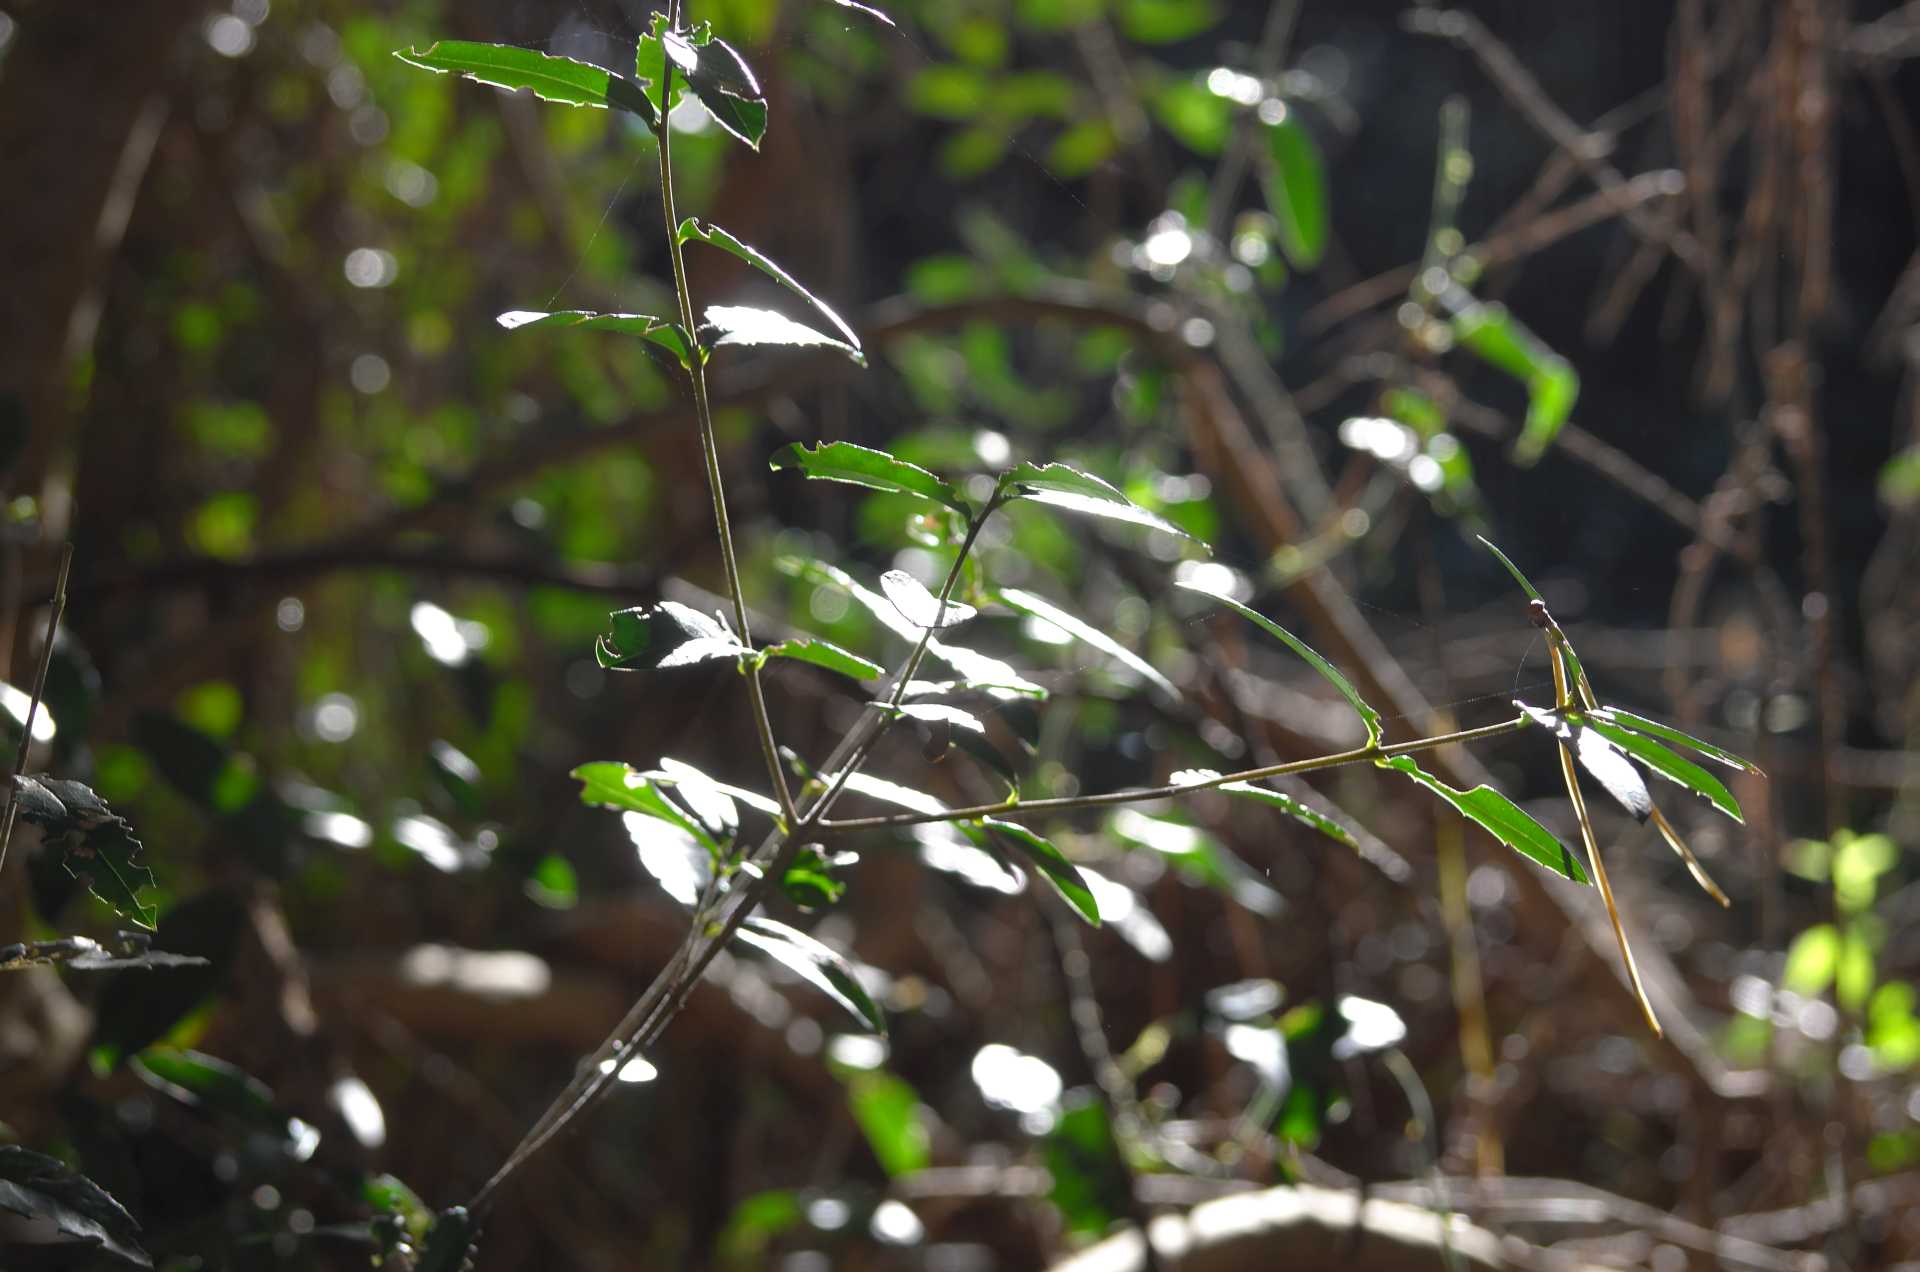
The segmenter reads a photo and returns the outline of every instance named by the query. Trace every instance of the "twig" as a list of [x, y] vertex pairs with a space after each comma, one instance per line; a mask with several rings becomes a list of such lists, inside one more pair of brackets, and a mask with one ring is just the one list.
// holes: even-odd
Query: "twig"
[[44, 645], [22, 729], [22, 738], [17, 753], [3, 818], [0, 822], [0, 870], [3, 870], [18, 812], [19, 778], [24, 775], [33, 739], [33, 728], [42, 701], [58, 628], [66, 603], [66, 585], [73, 553], [72, 543], [63, 543]]

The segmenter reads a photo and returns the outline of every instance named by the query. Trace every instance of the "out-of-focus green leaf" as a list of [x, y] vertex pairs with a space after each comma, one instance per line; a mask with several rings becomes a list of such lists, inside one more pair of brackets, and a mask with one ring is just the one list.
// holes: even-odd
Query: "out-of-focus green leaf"
[[[1235, 781], [1221, 784], [1214, 788], [1226, 793], [1248, 798], [1275, 808], [1346, 847], [1358, 849], [1359, 845], [1353, 835], [1344, 826], [1287, 794], [1249, 781]], [[1216, 779], [1221, 775], [1213, 770], [1195, 769], [1175, 772], [1168, 778], [1171, 785], [1201, 784]]]
[[988, 104], [991, 80], [976, 68], [950, 63], [927, 66], [916, 73], [907, 88], [907, 101], [914, 110], [930, 117], [953, 121], [968, 120], [980, 113]]
[[1036, 594], [1015, 588], [1001, 588], [995, 594], [998, 600], [1019, 612], [1054, 626], [1073, 638], [1115, 659], [1150, 682], [1177, 702], [1181, 696], [1176, 687], [1152, 665], [1101, 630], [1094, 627]]
[[1101, 922], [1099, 907], [1092, 891], [1071, 861], [1051, 842], [1025, 826], [1005, 820], [986, 818], [981, 823], [1004, 841], [1010, 843], [1056, 890], [1088, 924], [1097, 928]]
[[801, 298], [831, 325], [848, 346], [858, 351], [862, 345], [852, 328], [828, 305], [764, 253], [740, 240], [721, 227], [689, 217], [680, 224], [677, 233], [681, 242], [698, 241], [727, 252], [764, 273]]
[[716, 1247], [723, 1265], [732, 1268], [757, 1268], [764, 1265], [767, 1249], [778, 1236], [801, 1225], [805, 1220], [805, 1212], [797, 1195], [793, 1191], [783, 1189], [760, 1192], [744, 1198], [735, 1205], [716, 1241]]
[[1831, 924], [1819, 924], [1805, 930], [1797, 936], [1789, 947], [1782, 974], [1781, 987], [1806, 996], [1816, 996], [1824, 993], [1832, 983], [1841, 958], [1841, 939], [1838, 929]]
[[1515, 461], [1524, 465], [1533, 463], [1547, 450], [1570, 415], [1578, 396], [1579, 378], [1569, 363], [1549, 348], [1500, 304], [1474, 301], [1461, 307], [1452, 322], [1457, 343], [1520, 381], [1529, 391], [1529, 410], [1514, 452]]
[[785, 924], [756, 916], [748, 918], [736, 934], [735, 939], [759, 949], [820, 990], [846, 1010], [867, 1031], [882, 1035], [886, 1033], [885, 1015], [867, 992], [848, 963], [830, 948], [809, 935]]
[[1878, 475], [1877, 485], [1880, 498], [1891, 507], [1904, 508], [1920, 500], [1920, 446], [1912, 446], [1896, 454], [1883, 465]]
[[1166, 44], [1191, 39], [1208, 31], [1222, 19], [1221, 9], [1211, 0], [1118, 0], [1113, 12], [1121, 31], [1128, 39], [1145, 44]]
[[1325, 166], [1316, 142], [1291, 111], [1280, 122], [1266, 127], [1269, 163], [1263, 171], [1267, 204], [1275, 219], [1278, 241], [1290, 264], [1297, 270], [1310, 270], [1317, 266], [1325, 254], [1330, 228], [1330, 218]]
[[1400, 756], [1378, 761], [1380, 765], [1403, 773], [1420, 785], [1426, 787], [1505, 844], [1557, 874], [1582, 884], [1591, 882], [1574, 854], [1512, 800], [1485, 784], [1462, 792], [1420, 769], [1411, 756]]
[[439, 1212], [430, 1229], [415, 1266], [415, 1272], [465, 1272], [470, 1266], [470, 1258], [479, 1237], [474, 1218], [465, 1207], [453, 1206]]
[[651, 128], [658, 124], [658, 113], [638, 85], [595, 65], [515, 46], [442, 39], [424, 48], [396, 52], [395, 56], [412, 65], [440, 73], [452, 73], [488, 85], [511, 90], [528, 89], [541, 99], [562, 104], [600, 108], [614, 106], [636, 114]]
[[1311, 666], [1345, 698], [1360, 717], [1366, 730], [1370, 744], [1378, 745], [1381, 734], [1379, 713], [1365, 701], [1347, 678], [1325, 658], [1287, 630], [1257, 611], [1243, 604], [1207, 580], [1185, 580], [1176, 585], [1209, 597], [1253, 622], [1284, 643]]
[[1207, 90], [1203, 84], [1191, 78], [1177, 78], [1164, 83], [1147, 99], [1154, 118], [1177, 140], [1195, 153], [1209, 158], [1220, 155], [1232, 133], [1233, 108], [1230, 103]]
[[1145, 814], [1135, 809], [1123, 808], [1111, 815], [1106, 828], [1124, 842], [1152, 850], [1169, 859], [1183, 876], [1195, 883], [1216, 890], [1256, 914], [1271, 918], [1283, 912], [1286, 902], [1262, 877], [1211, 835], [1191, 825]]
[[692, 362], [692, 342], [676, 322], [650, 315], [623, 313], [602, 313], [582, 310], [546, 311], [511, 310], [500, 314], [495, 321], [503, 328], [512, 331], [535, 327], [574, 328], [613, 332], [637, 337], [670, 353], [680, 366], [690, 366]]
[[890, 1178], [925, 1169], [931, 1164], [930, 1137], [917, 1092], [903, 1079], [883, 1069], [855, 1070], [844, 1075], [850, 1110], [880, 1166]]
[[1094, 1091], [1076, 1091], [1063, 1104], [1060, 1117], [1045, 1140], [1044, 1161], [1052, 1184], [1048, 1195], [1069, 1231], [1090, 1235], [1106, 1231], [1114, 1222], [1129, 1212], [1128, 1177], [1105, 1104]]
[[973, 606], [950, 599], [941, 600], [906, 571], [896, 569], [885, 572], [880, 579], [882, 590], [899, 614], [914, 628], [939, 630], [959, 625], [973, 618], [976, 612]]
[[1089, 515], [1151, 527], [1182, 538], [1198, 542], [1176, 525], [1141, 507], [1104, 480], [1066, 464], [1056, 462], [1043, 465], [1023, 463], [1001, 476], [1000, 488], [1008, 497], [1038, 502]]
[[937, 502], [969, 516], [972, 509], [953, 487], [927, 470], [901, 460], [888, 453], [846, 442], [831, 442], [809, 448], [800, 443], [793, 443], [774, 453], [768, 462], [771, 470], [798, 469], [808, 477], [852, 484], [879, 490], [909, 494]]
[[90, 1045], [90, 1061], [97, 1073], [111, 1072], [126, 1057], [164, 1035], [224, 983], [245, 921], [245, 908], [231, 892], [215, 889], [176, 903], [160, 919], [151, 944], [161, 950], [205, 960], [201, 963], [161, 967], [137, 977], [121, 975], [107, 982], [94, 1006], [94, 1032]]
[[190, 1106], [241, 1125], [254, 1134], [267, 1136], [290, 1160], [306, 1161], [316, 1149], [320, 1138], [318, 1130], [276, 1106], [272, 1091], [264, 1083], [228, 1062], [200, 1052], [168, 1047], [150, 1047], [133, 1058], [132, 1069], [148, 1084]]

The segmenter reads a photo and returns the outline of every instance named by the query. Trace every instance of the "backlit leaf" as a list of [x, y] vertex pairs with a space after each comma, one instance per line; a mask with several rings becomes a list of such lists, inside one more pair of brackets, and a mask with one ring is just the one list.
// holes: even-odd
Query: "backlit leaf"
[[887, 1032], [884, 1014], [865, 989], [847, 961], [829, 947], [807, 934], [785, 924], [756, 916], [748, 918], [737, 932], [735, 939], [760, 950], [820, 990], [846, 1010], [867, 1031], [882, 1035]]
[[822, 639], [805, 637], [790, 639], [766, 648], [763, 652], [765, 656], [787, 658], [811, 663], [859, 680], [876, 679], [884, 674], [884, 668]]
[[858, 485], [872, 489], [919, 496], [970, 515], [971, 509], [950, 484], [919, 466], [897, 459], [889, 453], [845, 442], [831, 442], [810, 448], [795, 442], [774, 453], [768, 462], [772, 470], [798, 469], [808, 477]]
[[1589, 883], [1589, 878], [1574, 856], [1554, 835], [1507, 797], [1485, 784], [1468, 791], [1459, 791], [1422, 770], [1410, 756], [1399, 756], [1377, 761], [1383, 767], [1395, 769], [1435, 793], [1461, 813], [1484, 828], [1497, 839], [1555, 873], [1579, 883]]
[[852, 329], [840, 316], [784, 269], [757, 249], [743, 242], [721, 227], [689, 217], [678, 227], [678, 236], [682, 242], [697, 241], [725, 251], [750, 264], [803, 299], [835, 329], [847, 344], [857, 351], [860, 347], [860, 341]]
[[1165, 519], [1141, 507], [1104, 480], [1062, 463], [1035, 464], [1023, 463], [1000, 477], [1000, 487], [1011, 497], [1043, 503], [1088, 515], [1146, 526], [1197, 542], [1193, 537]]
[[1325, 168], [1317, 143], [1291, 110], [1279, 123], [1266, 127], [1269, 163], [1264, 170], [1264, 186], [1269, 210], [1274, 214], [1279, 244], [1294, 269], [1311, 270], [1321, 261], [1327, 245], [1330, 223]]
[[613, 332], [637, 337], [668, 352], [681, 366], [690, 366], [692, 359], [692, 343], [677, 323], [651, 315], [620, 313], [601, 313], [581, 310], [545, 311], [514, 310], [501, 313], [496, 320], [501, 327], [510, 331], [536, 327], [575, 328]]
[[1101, 920], [1099, 907], [1092, 891], [1071, 861], [1051, 842], [1028, 828], [1017, 823], [987, 817], [981, 824], [1012, 845], [1059, 893], [1087, 923], [1098, 928]]
[[705, 312], [706, 326], [715, 333], [710, 345], [766, 345], [811, 348], [828, 348], [838, 350], [858, 364], [865, 365], [865, 356], [857, 347], [824, 334], [772, 310], [745, 306], [709, 306]]
[[658, 123], [658, 113], [637, 84], [595, 65], [515, 46], [442, 39], [423, 49], [412, 49], [394, 54], [404, 62], [439, 73], [452, 73], [488, 85], [511, 90], [528, 89], [541, 99], [562, 104], [600, 108], [614, 106], [638, 115], [651, 129]]
[[918, 629], [945, 629], [968, 621], [977, 613], [972, 606], [949, 599], [943, 602], [907, 572], [898, 569], [886, 571], [880, 578], [881, 587], [887, 598], [909, 624]]
[[1181, 697], [1171, 682], [1150, 664], [1107, 634], [1037, 595], [1020, 589], [1004, 588], [996, 593], [997, 599], [1015, 610], [1053, 625], [1077, 640], [1113, 658], [1140, 675], [1176, 701]]

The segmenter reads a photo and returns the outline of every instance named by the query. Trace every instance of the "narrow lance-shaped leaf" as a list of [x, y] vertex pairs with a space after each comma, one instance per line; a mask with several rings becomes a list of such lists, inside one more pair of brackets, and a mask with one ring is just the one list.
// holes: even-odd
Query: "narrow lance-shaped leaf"
[[1720, 780], [1699, 766], [1653, 739], [1628, 730], [1597, 712], [1571, 714], [1568, 719], [1576, 726], [1592, 731], [1657, 774], [1705, 798], [1726, 815], [1737, 821], [1744, 821], [1740, 807], [1732, 794]]
[[758, 917], [749, 917], [736, 933], [735, 939], [759, 949], [819, 989], [846, 1010], [864, 1029], [885, 1036], [886, 1024], [884, 1014], [865, 989], [848, 963], [832, 949], [809, 935], [783, 923]]
[[1015, 610], [1053, 625], [1075, 639], [1108, 655], [1142, 676], [1176, 701], [1181, 697], [1177, 688], [1152, 665], [1107, 634], [1037, 595], [1020, 589], [1006, 588], [996, 592], [997, 599]]
[[1294, 268], [1307, 271], [1317, 266], [1325, 252], [1330, 224], [1324, 163], [1312, 137], [1289, 110], [1287, 117], [1266, 129], [1270, 163], [1265, 172], [1265, 190], [1269, 209], [1274, 215], [1281, 248]]
[[677, 229], [680, 242], [697, 241], [727, 252], [755, 267], [804, 300], [834, 328], [848, 345], [857, 350], [862, 346], [854, 330], [829, 306], [772, 259], [719, 226], [693, 218], [686, 218]]
[[931, 1163], [930, 1136], [921, 1111], [921, 1101], [913, 1088], [897, 1075], [884, 1070], [865, 1070], [845, 1074], [850, 1111], [884, 1172], [892, 1178], [925, 1169]]
[[1101, 924], [1099, 907], [1092, 891], [1071, 861], [1051, 842], [1025, 826], [1000, 819], [986, 818], [980, 823], [1015, 847], [1022, 855], [1055, 889], [1086, 922], [1095, 927]]
[[1378, 745], [1381, 735], [1380, 714], [1366, 702], [1347, 678], [1325, 658], [1286, 629], [1222, 591], [1201, 581], [1181, 581], [1177, 586], [1208, 596], [1258, 625], [1281, 641], [1307, 662], [1345, 698], [1360, 717], [1366, 730], [1370, 745]]
[[[1275, 808], [1346, 847], [1358, 849], [1359, 845], [1350, 831], [1344, 826], [1286, 793], [1247, 781], [1235, 781], [1217, 784], [1213, 789], [1259, 802]], [[1193, 769], [1175, 772], [1168, 778], [1171, 785], [1202, 785], [1216, 782], [1221, 775], [1215, 770]]]
[[861, 366], [866, 364], [865, 354], [856, 347], [822, 333], [772, 310], [741, 306], [709, 306], [705, 312], [706, 326], [715, 334], [708, 343], [715, 347], [722, 345], [770, 345], [809, 348], [827, 348], [839, 351]]
[[1527, 718], [1535, 724], [1546, 729], [1562, 742], [1571, 745], [1580, 763], [1636, 821], [1645, 822], [1652, 813], [1652, 798], [1638, 773], [1619, 750], [1596, 731], [1587, 727], [1571, 714], [1564, 716], [1516, 702]]
[[651, 128], [657, 125], [659, 116], [639, 85], [595, 65], [515, 46], [442, 39], [424, 48], [398, 52], [394, 55], [407, 63], [438, 73], [452, 73], [491, 86], [510, 90], [529, 89], [542, 99], [556, 103], [597, 108], [617, 107], [635, 114]]
[[1760, 768], [1744, 758], [1666, 724], [1643, 717], [1616, 707], [1608, 706], [1589, 713], [1593, 719], [1620, 726], [1633, 732], [1649, 736], [1691, 749], [1726, 766], [1757, 775], [1764, 775]]
[[811, 663], [858, 680], [875, 679], [884, 674], [884, 669], [879, 665], [819, 638], [806, 637], [790, 639], [764, 649], [761, 654], [768, 658], [784, 658]]
[[1092, 516], [1145, 526], [1199, 543], [1194, 537], [1167, 520], [1141, 507], [1104, 480], [1063, 463], [1041, 465], [1023, 463], [1000, 476], [999, 488], [1005, 497], [1029, 500]]
[[1377, 763], [1402, 773], [1434, 793], [1507, 845], [1553, 872], [1578, 883], [1590, 883], [1588, 875], [1568, 848], [1509, 798], [1485, 784], [1463, 793], [1421, 769], [1410, 756], [1396, 756]]
[[1226, 848], [1219, 840], [1196, 827], [1127, 808], [1116, 811], [1108, 820], [1107, 829], [1123, 840], [1166, 856], [1189, 880], [1221, 892], [1256, 914], [1274, 918], [1286, 908], [1284, 898], [1270, 886], [1266, 879]]
[[882, 451], [844, 442], [831, 442], [810, 448], [795, 442], [775, 452], [768, 462], [772, 470], [798, 469], [808, 477], [852, 484], [872, 489], [918, 496], [944, 505], [968, 516], [972, 509], [951, 485], [928, 471]]
[[1520, 586], [1530, 599], [1544, 603], [1540, 593], [1526, 576], [1501, 549], [1484, 536], [1476, 536], [1479, 542], [1493, 554]]
[[669, 320], [651, 315], [620, 313], [601, 313], [581, 310], [539, 311], [514, 310], [501, 313], [496, 320], [500, 326], [510, 331], [536, 327], [573, 328], [613, 332], [637, 337], [666, 351], [681, 367], [691, 366], [693, 345], [680, 325]]

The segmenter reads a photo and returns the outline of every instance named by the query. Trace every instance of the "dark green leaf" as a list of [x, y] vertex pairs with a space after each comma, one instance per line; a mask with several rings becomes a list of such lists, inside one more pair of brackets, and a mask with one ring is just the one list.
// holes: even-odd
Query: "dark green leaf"
[[1758, 767], [1742, 757], [1695, 737], [1669, 725], [1640, 716], [1616, 707], [1604, 707], [1592, 713], [1595, 719], [1623, 727], [1633, 732], [1661, 739], [1696, 751], [1727, 766], [1756, 775], [1764, 775]]
[[1177, 586], [1208, 596], [1258, 625], [1281, 641], [1307, 662], [1345, 698], [1360, 717], [1366, 730], [1370, 744], [1377, 745], [1381, 737], [1379, 713], [1367, 703], [1343, 674], [1321, 655], [1284, 628], [1205, 581], [1181, 581]]
[[576, 328], [613, 332], [637, 337], [668, 352], [682, 367], [690, 367], [692, 362], [692, 342], [678, 323], [650, 315], [623, 313], [602, 313], [582, 310], [544, 311], [513, 310], [500, 314], [496, 320], [500, 326], [510, 331], [533, 327]]
[[822, 333], [772, 310], [742, 306], [709, 306], [705, 312], [706, 326], [716, 334], [709, 344], [715, 347], [722, 345], [768, 345], [794, 347], [828, 348], [840, 351], [857, 364], [865, 366], [865, 354], [857, 347]]
[[1104, 480], [1062, 463], [1035, 464], [1023, 463], [1001, 476], [1000, 487], [1008, 496], [1043, 503], [1094, 516], [1146, 526], [1187, 539], [1194, 539], [1174, 524], [1141, 507]]
[[1088, 624], [1037, 595], [1020, 589], [1004, 588], [996, 592], [997, 599], [1017, 611], [1039, 619], [1056, 627], [1070, 636], [1110, 656], [1137, 673], [1177, 701], [1181, 697], [1176, 687], [1150, 664], [1104, 632]]
[[[763, 98], [741, 96], [726, 92], [700, 76], [689, 77], [692, 89], [704, 108], [725, 131], [755, 150], [766, 133], [768, 122], [768, 108]], [[707, 60], [707, 50], [716, 47], [727, 48], [721, 41], [713, 40], [702, 52], [702, 62]], [[738, 60], [738, 56], [728, 47], [726, 51]], [[745, 70], [744, 60], [738, 62], [740, 69]]]
[[858, 1070], [845, 1075], [850, 1110], [879, 1164], [890, 1178], [926, 1169], [931, 1163], [930, 1137], [918, 1095], [906, 1081], [884, 1070]]
[[272, 1091], [265, 1084], [224, 1060], [195, 1051], [165, 1047], [149, 1047], [131, 1060], [135, 1074], [158, 1090], [209, 1115], [227, 1119], [275, 1143], [279, 1150], [295, 1161], [306, 1161], [318, 1146], [319, 1132], [307, 1123], [291, 1117], [275, 1104]]
[[1312, 270], [1323, 258], [1329, 234], [1330, 220], [1324, 163], [1316, 143], [1291, 110], [1279, 123], [1266, 127], [1270, 163], [1264, 168], [1266, 200], [1275, 218], [1278, 241], [1290, 264], [1297, 270]]
[[134, 838], [126, 821], [117, 817], [86, 831], [82, 838], [66, 843], [62, 865], [76, 878], [84, 878], [92, 894], [115, 910], [119, 915], [145, 929], [154, 929], [157, 916], [157, 907], [140, 899], [140, 890], [157, 885], [152, 871], [137, 858], [143, 849], [140, 840]]
[[698, 241], [725, 251], [755, 267], [804, 300], [836, 330], [847, 344], [856, 350], [860, 349], [860, 341], [850, 326], [832, 309], [778, 264], [757, 249], [743, 242], [721, 227], [689, 217], [678, 227], [678, 236], [682, 242]]
[[909, 494], [937, 502], [968, 516], [972, 509], [951, 485], [919, 466], [902, 461], [887, 453], [845, 442], [831, 442], [810, 448], [795, 442], [774, 453], [768, 462], [771, 470], [798, 469], [808, 477], [852, 484], [878, 490]]
[[157, 949], [201, 960], [190, 966], [162, 967], [140, 977], [114, 977], [106, 983], [95, 1006], [91, 1061], [98, 1072], [110, 1071], [127, 1056], [166, 1034], [223, 983], [245, 922], [245, 908], [235, 896], [223, 889], [194, 896], [173, 906], [161, 917], [152, 943]]
[[773, 920], [753, 916], [736, 932], [736, 938], [762, 951], [826, 994], [847, 1011], [866, 1030], [883, 1036], [886, 1032], [885, 1015], [868, 994], [847, 962], [830, 948], [803, 932]]
[[[1220, 783], [1215, 788], [1225, 793], [1242, 796], [1274, 807], [1344, 846], [1358, 850], [1359, 846], [1351, 832], [1341, 824], [1285, 793], [1247, 781]], [[1170, 776], [1169, 785], [1203, 784], [1219, 778], [1221, 774], [1212, 770], [1197, 769], [1175, 772]]]
[[1044, 1160], [1051, 1183], [1048, 1196], [1069, 1231], [1090, 1236], [1104, 1232], [1132, 1210], [1129, 1178], [1104, 1100], [1091, 1091], [1077, 1091], [1064, 1102], [1059, 1119], [1045, 1140]]
[[656, 35], [666, 56], [671, 58], [702, 105], [723, 129], [756, 150], [766, 130], [768, 114], [763, 94], [755, 76], [739, 53], [723, 41], [712, 37], [706, 23], [695, 31], [679, 32], [660, 29]]
[[[108, 1192], [55, 1158], [14, 1145], [0, 1146], [0, 1213], [14, 1216], [17, 1222], [9, 1225], [9, 1237], [0, 1243], [13, 1247], [27, 1232], [34, 1235], [33, 1245], [83, 1245], [131, 1265], [149, 1269], [153, 1264], [139, 1244], [140, 1226]], [[79, 1259], [73, 1259], [57, 1266], [81, 1266]], [[31, 1266], [55, 1266], [34, 1261]]]
[[1581, 884], [1591, 882], [1571, 851], [1527, 813], [1501, 793], [1485, 784], [1468, 791], [1459, 791], [1422, 770], [1409, 755], [1377, 761], [1383, 767], [1398, 770], [1442, 798], [1463, 815], [1480, 825], [1497, 839], [1555, 873]]
[[663, 601], [651, 607], [639, 607], [610, 613], [611, 632], [596, 638], [595, 656], [602, 668], [624, 670], [672, 669], [704, 662], [734, 660], [747, 651], [734, 634], [714, 618], [674, 601]]
[[1592, 731], [1660, 775], [1707, 799], [1724, 813], [1738, 822], [1744, 820], [1737, 801], [1724, 784], [1705, 770], [1654, 740], [1624, 728], [1598, 713], [1570, 713], [1567, 719], [1577, 727]]
[[1479, 542], [1493, 554], [1532, 600], [1544, 602], [1539, 592], [1519, 568], [1508, 558], [1504, 552], [1484, 536], [1476, 536]]
[[942, 601], [905, 570], [886, 571], [880, 578], [882, 590], [899, 614], [914, 628], [939, 630], [959, 625], [971, 619], [976, 612], [973, 606], [950, 599]]
[[882, 667], [828, 642], [817, 638], [806, 637], [790, 639], [766, 648], [763, 652], [766, 657], [779, 657], [808, 662], [859, 680], [876, 679], [885, 673]]
[[650, 128], [656, 126], [659, 116], [638, 85], [597, 66], [520, 47], [442, 39], [424, 49], [411, 49], [394, 55], [412, 65], [440, 73], [453, 73], [487, 85], [512, 90], [529, 89], [543, 100], [564, 104], [600, 108], [615, 106], [638, 115]]
[[480, 788], [482, 774], [474, 760], [444, 739], [436, 739], [428, 749], [429, 771], [464, 814], [478, 816], [485, 810]]
[[781, 878], [782, 891], [790, 901], [803, 910], [811, 910], [834, 904], [844, 894], [846, 885], [832, 873], [837, 865], [852, 858], [854, 854], [839, 854], [830, 859], [818, 845], [803, 845]]
[[477, 1223], [464, 1206], [454, 1206], [441, 1211], [436, 1218], [428, 1234], [418, 1260], [414, 1265], [414, 1272], [471, 1272], [470, 1259], [478, 1240]]
[[1099, 907], [1092, 892], [1076, 868], [1055, 845], [1025, 826], [1004, 820], [986, 818], [980, 823], [1014, 846], [1039, 873], [1043, 875], [1086, 922], [1095, 927], [1100, 925]]

